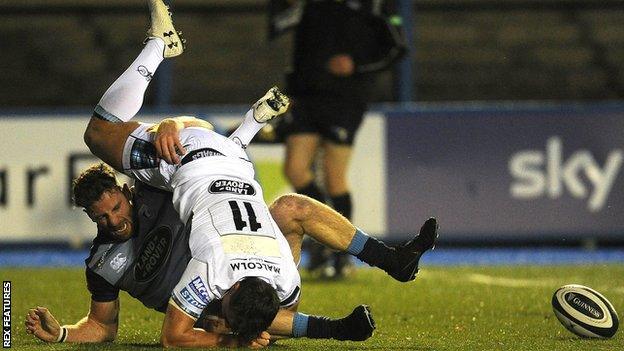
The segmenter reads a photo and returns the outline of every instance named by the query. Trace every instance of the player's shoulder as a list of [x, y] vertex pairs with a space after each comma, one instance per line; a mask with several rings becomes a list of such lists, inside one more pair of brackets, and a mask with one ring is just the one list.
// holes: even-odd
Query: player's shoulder
[[172, 197], [172, 192], [152, 186], [141, 181], [136, 181], [134, 185], [132, 191], [133, 195], [133, 202], [144, 198], [148, 198], [159, 197], [168, 198]]
[[105, 250], [108, 249], [115, 244], [115, 240], [104, 232], [98, 230], [98, 232], [94, 239], [92, 240], [91, 245], [89, 251], [89, 256], [85, 259], [85, 263], [88, 267], [94, 262], [92, 262], [101, 250]]

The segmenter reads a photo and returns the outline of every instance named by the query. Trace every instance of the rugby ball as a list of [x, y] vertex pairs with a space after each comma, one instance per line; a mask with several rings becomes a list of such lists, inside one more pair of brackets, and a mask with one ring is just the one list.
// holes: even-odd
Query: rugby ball
[[574, 284], [565, 285], [556, 290], [551, 301], [554, 312], [559, 321], [563, 324], [565, 328], [578, 336], [592, 338], [610, 338], [616, 333], [619, 323], [617, 314], [611, 303], [602, 295], [596, 291], [588, 287]]

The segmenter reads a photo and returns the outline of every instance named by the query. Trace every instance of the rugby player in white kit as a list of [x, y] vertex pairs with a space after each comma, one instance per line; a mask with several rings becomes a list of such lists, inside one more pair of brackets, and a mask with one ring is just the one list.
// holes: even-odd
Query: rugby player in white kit
[[[262, 196], [262, 189], [254, 179], [254, 168], [243, 149], [270, 118], [287, 111], [289, 99], [273, 87], [246, 115], [243, 123], [228, 139], [208, 129], [194, 127], [196, 120], [189, 118], [169, 119], [156, 126], [129, 121], [141, 107], [144, 93], [153, 74], [163, 59], [181, 54], [183, 41], [177, 34], [161, 0], [149, 0], [152, 22], [145, 48], [133, 63], [108, 89], [96, 107], [85, 134], [85, 141], [93, 153], [114, 168], [151, 186], [173, 192], [173, 202], [183, 222], [192, 221], [189, 244], [193, 258], [172, 295], [163, 326], [161, 341], [164, 346], [191, 347], [222, 346], [241, 346], [262, 347], [268, 345], [270, 336], [266, 331], [271, 324], [272, 330], [287, 330], [296, 336], [307, 330], [320, 330], [319, 334], [328, 335], [317, 319], [291, 315], [285, 319], [275, 318], [277, 313], [289, 308], [296, 308], [299, 298], [301, 282], [293, 256], [286, 240], [271, 216]], [[389, 248], [357, 230], [346, 250], [372, 265], [378, 266], [400, 281], [412, 281], [418, 269], [418, 261], [423, 252], [433, 247], [437, 229], [436, 219], [429, 219], [424, 225], [419, 236], [401, 247]], [[228, 325], [241, 339], [229, 338], [224, 334], [210, 333], [194, 328], [195, 321], [206, 307], [213, 301], [222, 301], [217, 307]], [[349, 335], [347, 340], [364, 340], [372, 334], [374, 326], [367, 307], [361, 305], [358, 311], [362, 324], [357, 336]], [[132, 222], [120, 224], [118, 231], [127, 232]], [[174, 124], [174, 131], [168, 138], [165, 131]], [[343, 336], [327, 335], [342, 340]]]
[[[193, 258], [172, 294], [171, 306], [190, 317], [197, 320], [210, 301], [222, 300], [222, 313], [231, 328], [246, 339], [254, 339], [271, 324], [279, 308], [290, 308], [298, 302], [301, 284], [299, 274], [288, 243], [273, 220], [263, 198], [262, 187], [255, 181], [253, 166], [245, 152], [237, 143], [208, 129], [191, 127], [180, 130], [180, 141], [186, 153], [179, 164], [169, 164], [161, 160], [156, 168], [142, 168], [147, 165], [141, 163], [145, 155], [143, 146], [153, 142], [155, 133], [150, 132], [150, 125], [140, 124], [126, 140], [122, 156], [122, 170], [127, 174], [146, 184], [173, 192], [174, 205], [184, 223], [192, 220], [189, 244]], [[250, 113], [257, 115], [261, 111], [269, 111], [274, 115], [285, 110], [289, 101], [273, 88]], [[230, 297], [238, 294], [255, 302], [241, 306], [245, 311], [229, 306]], [[273, 112], [268, 102], [274, 103], [278, 110]], [[176, 323], [172, 327], [180, 328]]]
[[[271, 217], [264, 201], [261, 188], [254, 178], [254, 169], [243, 148], [268, 120], [286, 111], [289, 101], [274, 87], [246, 114], [246, 122], [229, 139], [205, 128], [188, 128], [181, 131], [177, 150], [156, 150], [153, 145], [155, 131], [151, 125], [128, 122], [140, 109], [145, 91], [153, 74], [162, 60], [182, 53], [184, 43], [173, 26], [167, 9], [160, 0], [149, 0], [152, 21], [144, 49], [132, 64], [108, 89], [96, 107], [85, 136], [85, 141], [94, 154], [119, 171], [156, 188], [173, 191], [175, 207], [183, 222], [192, 221], [189, 244], [193, 258], [172, 295], [163, 326], [162, 343], [166, 346], [240, 346], [235, 338], [229, 339], [217, 334], [203, 333], [192, 326], [210, 301], [221, 300], [221, 311], [230, 329], [251, 346], [260, 347], [268, 345], [269, 334], [265, 332], [275, 317], [279, 308], [288, 308], [297, 304], [300, 292], [300, 276], [286, 240]], [[156, 159], [156, 151], [177, 161], [177, 154], [186, 154], [178, 165]], [[126, 223], [120, 226], [119, 231], [128, 230]]]

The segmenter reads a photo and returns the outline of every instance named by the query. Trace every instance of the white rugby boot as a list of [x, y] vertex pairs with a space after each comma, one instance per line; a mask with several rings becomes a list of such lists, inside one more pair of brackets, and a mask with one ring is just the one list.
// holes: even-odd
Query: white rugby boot
[[280, 91], [278, 87], [274, 86], [261, 98], [252, 106], [254, 119], [259, 123], [265, 123], [282, 114], [286, 112], [290, 104], [290, 99]]
[[186, 40], [182, 38], [182, 33], [175, 30], [171, 16], [172, 16], [168, 6], [166, 6], [162, 0], [148, 0], [148, 5], [150, 10], [151, 24], [147, 32], [148, 39], [151, 38], [160, 38], [164, 41], [165, 45], [163, 53], [163, 58], [171, 58], [182, 54], [185, 48]]

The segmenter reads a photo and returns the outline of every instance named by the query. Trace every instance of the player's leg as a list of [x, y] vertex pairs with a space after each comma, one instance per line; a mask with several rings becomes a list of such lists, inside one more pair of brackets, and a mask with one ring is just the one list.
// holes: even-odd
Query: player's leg
[[[324, 193], [317, 184], [315, 174], [312, 169], [321, 141], [320, 135], [313, 133], [299, 133], [288, 136], [286, 140], [286, 157], [284, 165], [284, 172], [293, 187], [297, 193], [308, 196], [321, 202], [326, 202], [326, 197]], [[333, 270], [333, 267], [327, 265], [332, 253], [330, 250], [312, 240], [306, 241], [306, 248], [310, 255], [310, 261], [307, 267], [309, 271], [314, 271], [319, 270], [323, 276], [332, 276], [333, 272], [326, 272], [327, 267]]]
[[286, 140], [286, 154], [284, 168], [285, 175], [297, 193], [309, 196], [323, 202], [324, 196], [318, 187], [314, 182], [315, 178], [312, 169], [315, 156], [321, 140], [319, 135], [314, 133], [301, 133], [288, 136]]
[[145, 92], [156, 70], [164, 58], [179, 56], [183, 51], [183, 42], [173, 25], [168, 9], [161, 0], [148, 0], [151, 22], [144, 48], [135, 60], [131, 64], [106, 91], [95, 108], [93, 116], [85, 132], [85, 141], [95, 155], [118, 170], [121, 168], [121, 157], [124, 143], [129, 133], [136, 128], [136, 123], [122, 124], [132, 119], [142, 106]]
[[[337, 144], [330, 141], [323, 142], [324, 157], [323, 160], [325, 183], [328, 195], [333, 199], [350, 194], [347, 176], [352, 153], [352, 149], [351, 145], [343, 144]], [[340, 209], [334, 204], [334, 208], [346, 217], [351, 219], [351, 210], [350, 206]]]
[[142, 105], [145, 91], [155, 72], [163, 59], [177, 56], [183, 53], [183, 41], [174, 27], [168, 9], [161, 0], [148, 0], [151, 22], [144, 48], [139, 55], [114, 83], [107, 89], [95, 109], [95, 113], [102, 118], [113, 122], [128, 121], [138, 112]]
[[[323, 164], [325, 185], [331, 205], [335, 210], [351, 221], [353, 209], [352, 199], [348, 179], [348, 174], [355, 135], [362, 122], [366, 107], [364, 103], [346, 100], [333, 100], [328, 106], [329, 113], [322, 116], [322, 134], [324, 139], [323, 148], [324, 153]], [[350, 256], [343, 252], [333, 253], [333, 266], [336, 277], [340, 277], [346, 275], [351, 271], [352, 263]]]
[[[352, 152], [352, 148], [350, 144], [338, 144], [331, 141], [327, 141], [323, 143], [323, 162], [325, 181], [325, 185], [332, 207], [348, 219], [352, 220], [352, 202], [351, 193], [349, 189], [347, 173], [349, 168]], [[337, 278], [349, 275], [352, 270], [353, 264], [349, 255], [344, 252], [335, 252], [333, 255], [333, 272]]]
[[269, 330], [270, 335], [279, 335], [298, 338], [303, 337], [319, 339], [329, 339], [359, 341], [363, 341], [371, 337], [375, 328], [375, 324], [369, 307], [365, 305], [359, 305], [346, 317], [334, 319], [328, 317], [311, 315], [287, 310], [280, 310]]
[[[302, 313], [289, 309], [280, 309], [268, 330], [273, 339], [290, 338], [299, 338], [303, 337], [321, 339], [332, 339], [341, 340], [362, 341], [368, 339], [372, 334], [375, 328], [375, 323], [369, 307], [365, 305], [359, 305], [346, 317], [333, 319], [329, 317], [312, 315]], [[227, 325], [222, 315], [211, 315], [207, 308], [195, 323], [195, 327], [198, 327], [210, 332], [221, 334], [230, 334], [231, 332]]]
[[292, 113], [281, 120], [280, 128], [285, 139], [286, 155], [284, 166], [284, 174], [297, 193], [303, 194], [325, 203], [325, 196], [318, 186], [315, 181], [315, 176], [312, 168], [321, 140], [320, 132], [317, 123], [320, 114], [325, 112], [319, 108], [324, 106], [322, 102], [318, 98], [299, 97], [293, 106]]
[[271, 120], [287, 111], [291, 100], [276, 87], [272, 87], [263, 97], [258, 100], [246, 114], [242, 124], [228, 137], [245, 149], [257, 133]]
[[438, 228], [437, 221], [433, 218], [428, 219], [421, 228], [419, 234], [409, 241], [400, 246], [392, 247], [387, 246], [383, 242], [368, 235], [356, 227], [343, 216], [329, 207], [311, 198], [296, 194], [290, 194], [279, 197], [270, 205], [271, 215], [288, 241], [292, 251], [300, 250], [301, 243], [305, 234], [332, 249], [346, 252], [373, 266], [380, 268], [396, 279], [403, 282], [413, 280], [418, 270], [418, 263], [423, 253], [434, 247]]
[[346, 251], [353, 238], [357, 228], [343, 216], [328, 206], [312, 198], [298, 194], [289, 194], [278, 197], [270, 206], [271, 215], [288, 241], [294, 255], [300, 253], [300, 249], [304, 235], [309, 235], [327, 247], [339, 251]]

